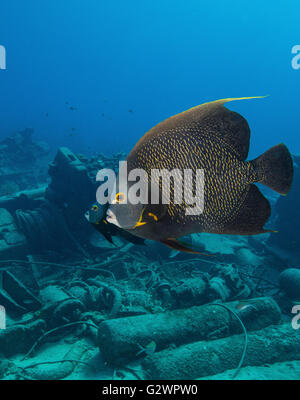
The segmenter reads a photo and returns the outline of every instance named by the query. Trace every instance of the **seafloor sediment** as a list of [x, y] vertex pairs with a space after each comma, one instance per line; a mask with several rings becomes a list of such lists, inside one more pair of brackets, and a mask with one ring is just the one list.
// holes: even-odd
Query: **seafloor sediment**
[[[192, 243], [210, 256], [177, 253], [153, 241], [139, 246], [113, 234], [111, 244], [85, 220], [84, 213], [94, 201], [96, 187], [95, 174], [104, 165], [116, 169], [122, 153], [109, 158], [99, 154], [89, 159], [66, 148], [61, 148], [49, 167], [49, 177], [45, 171], [35, 175], [34, 186], [30, 177], [36, 165], [25, 158], [19, 166], [14, 158], [14, 174], [26, 163], [27, 171], [15, 186], [9, 185], [9, 170], [0, 182], [0, 269], [1, 273], [0, 304], [5, 307], [0, 334], [0, 378], [5, 380], [18, 379], [280, 379], [300, 379], [300, 341], [296, 306], [300, 301], [299, 237], [289, 235], [296, 231], [299, 222], [294, 211], [298, 209], [297, 195], [300, 189], [300, 177], [297, 165], [299, 157], [295, 156], [295, 178], [293, 188], [287, 198], [279, 198], [266, 191], [274, 209], [270, 224], [280, 230], [278, 234], [266, 234], [252, 237], [202, 234], [192, 235]], [[34, 144], [29, 133], [24, 131], [4, 143], [8, 161], [7, 145], [17, 140], [21, 151], [42, 152], [41, 147]]]

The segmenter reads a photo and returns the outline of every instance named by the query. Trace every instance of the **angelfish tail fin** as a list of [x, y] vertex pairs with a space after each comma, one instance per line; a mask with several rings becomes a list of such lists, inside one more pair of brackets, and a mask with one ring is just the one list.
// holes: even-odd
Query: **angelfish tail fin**
[[290, 153], [288, 149], [285, 145], [281, 143], [271, 148], [260, 156], [251, 162], [257, 174], [259, 182], [269, 187], [275, 191], [283, 195], [286, 195], [290, 189], [292, 183], [293, 177], [293, 161]]

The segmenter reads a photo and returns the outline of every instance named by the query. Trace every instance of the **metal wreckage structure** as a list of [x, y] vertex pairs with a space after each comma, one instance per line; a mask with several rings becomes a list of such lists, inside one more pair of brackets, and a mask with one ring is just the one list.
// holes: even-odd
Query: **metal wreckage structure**
[[[100, 154], [89, 159], [65, 147], [59, 148], [47, 171], [46, 164], [49, 157], [49, 150], [46, 145], [32, 141], [32, 130], [26, 129], [0, 142], [0, 305], [5, 307], [6, 329], [0, 329], [0, 379], [71, 379], [76, 376], [85, 377], [124, 379], [192, 379], [216, 376], [234, 378], [245, 370], [275, 363], [279, 365], [300, 360], [300, 331], [291, 326], [291, 311], [296, 300], [300, 301], [299, 236], [291, 236], [291, 232], [298, 232], [300, 223], [298, 202], [300, 191], [300, 168], [295, 168], [294, 184], [288, 198], [270, 199], [275, 205], [273, 220], [280, 233], [256, 238], [236, 238], [230, 252], [231, 238], [223, 251], [217, 248], [213, 257], [178, 254], [174, 256], [170, 250], [154, 242], [138, 246], [115, 235], [112, 243], [94, 229], [83, 216], [85, 212], [95, 200], [97, 185], [95, 178], [99, 169], [105, 167], [117, 170], [122, 153], [108, 158]], [[62, 343], [65, 347], [64, 354], [55, 347]], [[294, 156], [295, 164], [300, 163], [300, 156]]]

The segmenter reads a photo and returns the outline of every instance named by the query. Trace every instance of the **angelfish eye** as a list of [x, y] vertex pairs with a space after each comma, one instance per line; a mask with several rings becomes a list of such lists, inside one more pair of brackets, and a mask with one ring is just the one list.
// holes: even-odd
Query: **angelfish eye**
[[118, 194], [117, 192], [115, 199], [117, 203], [121, 203], [125, 201], [125, 194], [121, 192], [119, 192]]
[[97, 211], [98, 210], [98, 206], [97, 205], [93, 205], [92, 208], [93, 211]]

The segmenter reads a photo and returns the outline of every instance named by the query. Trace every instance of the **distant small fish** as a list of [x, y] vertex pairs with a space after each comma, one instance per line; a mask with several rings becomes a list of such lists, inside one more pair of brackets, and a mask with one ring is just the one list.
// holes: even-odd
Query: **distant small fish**
[[133, 113], [133, 110], [131, 109], [128, 110], [129, 113]]
[[77, 110], [77, 108], [73, 106], [70, 106], [69, 109], [73, 111]]
[[46, 113], [45, 116], [48, 117], [48, 113]]
[[101, 113], [101, 116], [104, 117], [106, 115], [103, 113]]
[[71, 128], [72, 131], [76, 131], [76, 128]]
[[144, 347], [139, 344], [138, 345], [141, 350], [137, 353], [136, 352], [136, 356], [141, 355], [139, 354], [145, 353], [147, 357], [148, 356], [152, 355], [155, 351], [156, 349], [156, 345], [155, 341], [152, 341], [145, 346]]
[[251, 299], [250, 299], [246, 301], [241, 301], [237, 304], [236, 309], [241, 312], [243, 312], [247, 309], [251, 308], [257, 311], [257, 306], [256, 308], [254, 304], [258, 301]]

